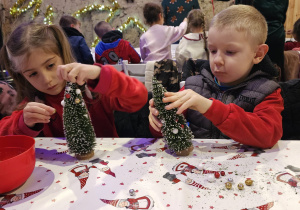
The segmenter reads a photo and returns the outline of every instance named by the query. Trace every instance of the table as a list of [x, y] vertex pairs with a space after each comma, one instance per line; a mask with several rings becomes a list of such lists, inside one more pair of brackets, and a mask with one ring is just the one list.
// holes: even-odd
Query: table
[[[129, 209], [178, 210], [191, 209], [239, 209], [264, 209], [278, 210], [287, 209], [292, 210], [300, 209], [300, 141], [279, 141], [272, 149], [262, 150], [245, 146], [230, 140], [207, 140], [193, 139], [194, 150], [189, 157], [178, 157], [170, 152], [166, 147], [162, 139], [146, 139], [98, 138], [94, 157], [89, 160], [79, 161], [67, 152], [66, 141], [60, 138], [36, 138], [36, 166], [32, 174], [24, 185], [0, 199], [3, 209], [38, 209], [81, 209], [95, 209], [116, 210], [125, 205], [130, 205]], [[248, 178], [254, 181], [252, 186], [244, 186], [244, 190], [239, 190], [237, 184], [244, 183]], [[231, 190], [226, 189], [225, 184], [230, 177], [233, 181]], [[217, 179], [213, 177], [215, 171], [219, 172], [224, 171], [225, 175]], [[11, 201], [5, 203], [5, 199]]]

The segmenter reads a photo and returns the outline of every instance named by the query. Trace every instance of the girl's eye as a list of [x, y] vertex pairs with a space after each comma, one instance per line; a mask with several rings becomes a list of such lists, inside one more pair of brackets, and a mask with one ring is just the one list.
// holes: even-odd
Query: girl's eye
[[33, 77], [37, 75], [37, 72], [34, 72], [30, 74], [29, 77]]
[[53, 63], [51, 64], [50, 65], [49, 63], [48, 68], [50, 68], [54, 67], [55, 64]]

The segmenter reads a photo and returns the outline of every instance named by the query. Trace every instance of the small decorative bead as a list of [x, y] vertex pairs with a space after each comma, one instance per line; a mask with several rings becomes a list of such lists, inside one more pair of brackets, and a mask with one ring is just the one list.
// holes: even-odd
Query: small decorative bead
[[81, 92], [81, 90], [80, 89], [76, 89], [76, 94], [80, 94]]
[[71, 87], [67, 86], [69, 87], [66, 87], [66, 90], [69, 91], [71, 90]]
[[62, 99], [61, 104], [64, 108], [65, 104], [64, 99], [63, 101]]
[[232, 178], [228, 178], [229, 183], [230, 182], [233, 182], [233, 179]]
[[225, 186], [229, 191], [232, 187], [232, 183], [230, 182], [226, 182], [225, 185]]
[[208, 177], [208, 181], [212, 183], [213, 182], [215, 181], [215, 178], [213, 174], [210, 174]]
[[176, 128], [175, 128], [171, 131], [175, 134], [177, 134], [178, 133], [178, 129]]
[[225, 176], [225, 172], [223, 171], [221, 171], [221, 175], [224, 176]]
[[66, 98], [69, 99], [70, 98], [70, 94], [66, 94]]
[[204, 168], [204, 166], [201, 162], [198, 167], [198, 170], [203, 170]]
[[251, 186], [253, 184], [253, 180], [249, 179], [248, 178], [245, 182], [245, 183], [247, 186]]
[[76, 98], [75, 101], [76, 104], [80, 103], [80, 99], [78, 98]]
[[220, 173], [219, 172], [215, 172], [214, 174], [215, 178], [219, 179], [218, 178], [220, 177]]
[[238, 189], [241, 190], [245, 189], [244, 188], [244, 184], [240, 183], [238, 185]]
[[129, 192], [130, 196], [134, 196], [135, 194], [135, 190], [134, 189], [130, 189]]

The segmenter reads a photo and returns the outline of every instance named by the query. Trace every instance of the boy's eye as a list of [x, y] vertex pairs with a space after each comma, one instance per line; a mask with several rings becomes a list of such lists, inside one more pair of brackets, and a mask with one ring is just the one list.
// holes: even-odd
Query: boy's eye
[[226, 54], [231, 55], [235, 54], [235, 52], [233, 51], [226, 51]]
[[210, 50], [212, 49], [208, 50], [210, 51], [210, 53], [214, 54], [218, 51], [214, 50]]

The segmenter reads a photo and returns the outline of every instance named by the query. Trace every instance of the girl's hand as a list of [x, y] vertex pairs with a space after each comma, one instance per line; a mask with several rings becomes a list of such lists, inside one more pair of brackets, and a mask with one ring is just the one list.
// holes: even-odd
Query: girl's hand
[[57, 70], [57, 74], [59, 78], [73, 83], [77, 83], [79, 85], [83, 85], [89, 79], [96, 79], [99, 77], [101, 69], [100, 67], [95, 65], [91, 65], [76, 63], [70, 63], [72, 64], [60, 65], [58, 66]]
[[212, 103], [212, 101], [202, 96], [190, 89], [185, 90], [174, 93], [172, 92], [166, 92], [164, 95], [166, 96], [162, 99], [164, 103], [170, 102], [172, 104], [167, 105], [165, 108], [168, 110], [175, 108], [178, 108], [177, 113], [178, 114], [180, 114], [184, 111], [189, 108], [198, 111], [202, 114], [206, 112], [210, 107]]
[[152, 98], [149, 102], [149, 109], [150, 113], [148, 119], [149, 117], [149, 121], [150, 125], [154, 128], [153, 129], [159, 132], [161, 131], [162, 124], [158, 118], [157, 117], [159, 113], [157, 109], [155, 109], [154, 105], [154, 101]]
[[35, 126], [36, 123], [49, 123], [51, 115], [55, 113], [56, 110], [53, 108], [44, 104], [35, 102], [29, 102], [25, 107], [23, 110], [23, 114], [24, 122], [27, 126], [31, 128]]

